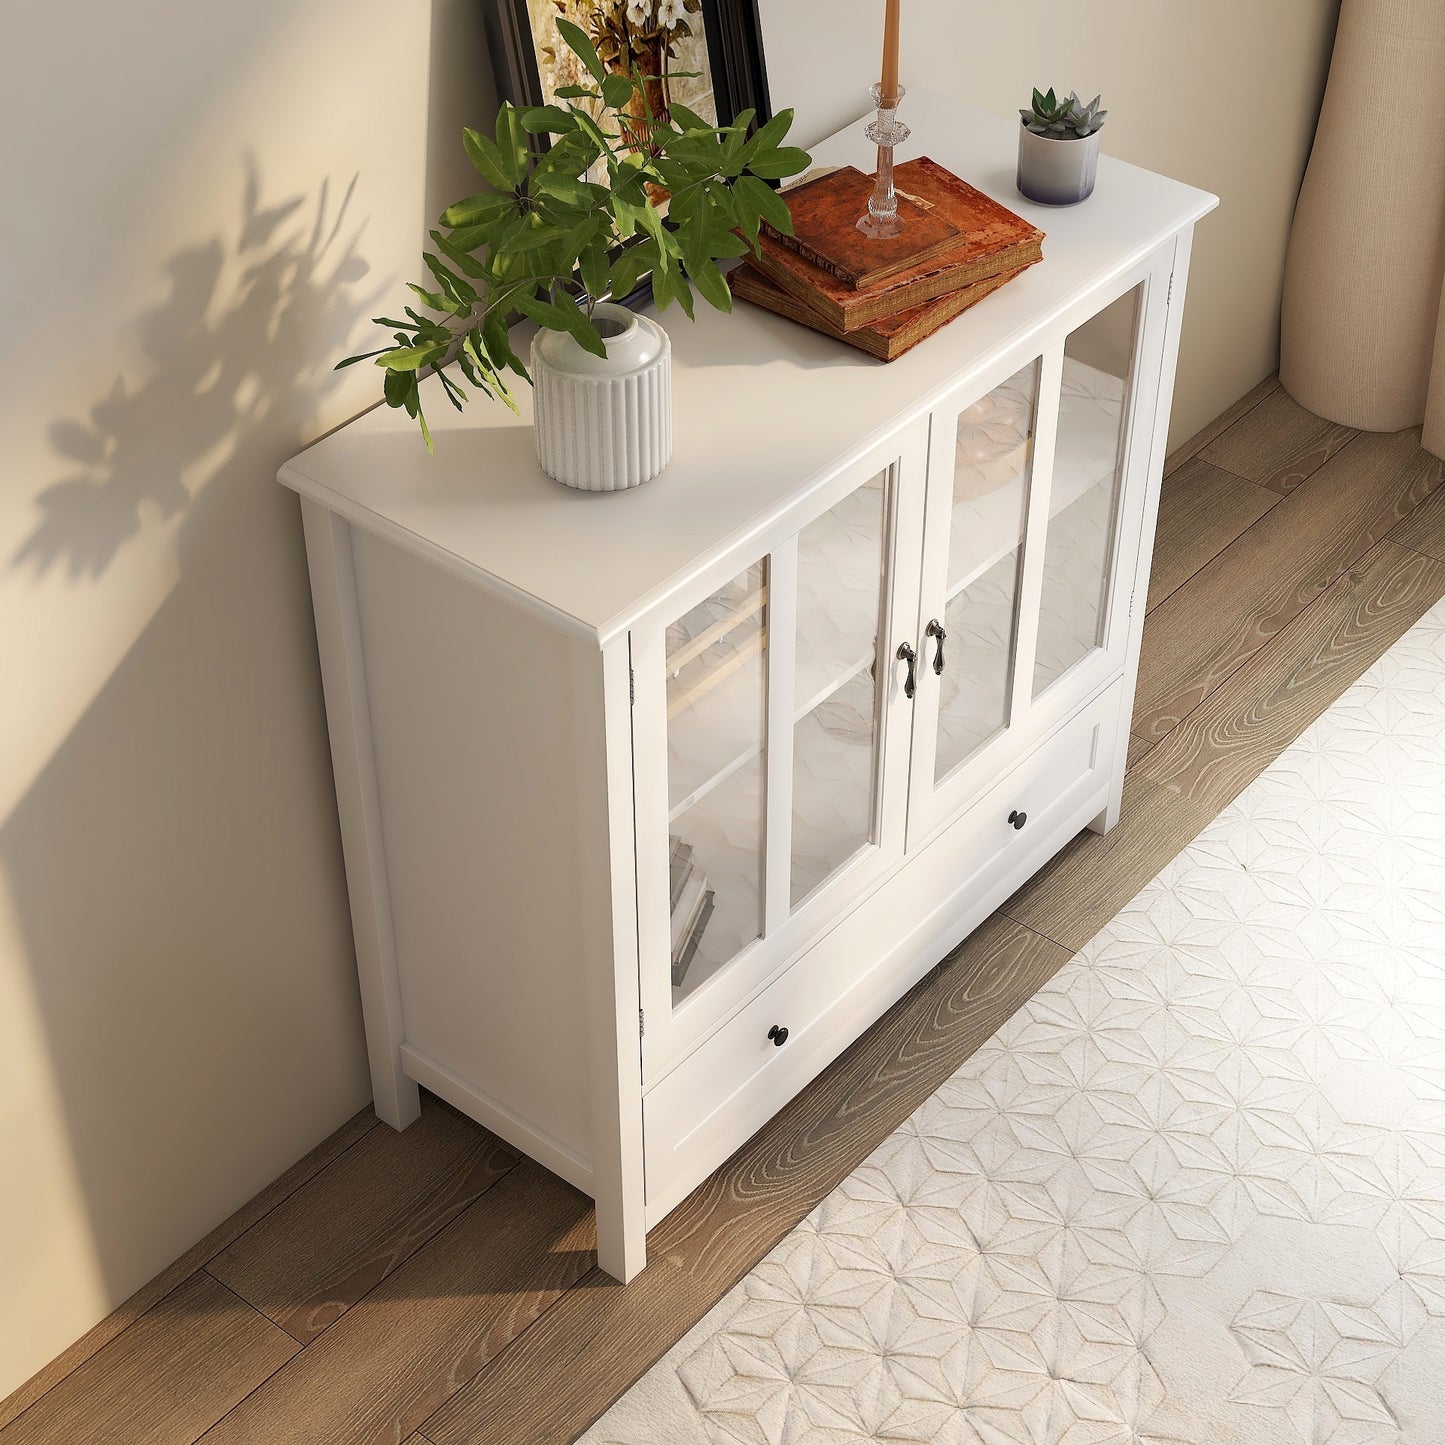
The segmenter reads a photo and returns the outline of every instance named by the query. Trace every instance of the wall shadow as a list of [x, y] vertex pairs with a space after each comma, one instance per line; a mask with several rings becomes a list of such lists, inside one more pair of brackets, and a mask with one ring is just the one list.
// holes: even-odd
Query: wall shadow
[[321, 430], [322, 404], [341, 380], [330, 368], [372, 300], [349, 188], [270, 200], [252, 166], [233, 232], [184, 249], [166, 263], [167, 297], [137, 322], [144, 362], [83, 413], [56, 420], [48, 430], [62, 473], [38, 495], [36, 523], [8, 566], [96, 586], [128, 544], [162, 520], [177, 518], [177, 584], [0, 829], [0, 861], [13, 897], [74, 1165], [106, 1291], [118, 1303], [369, 1098], [340, 849], [298, 508], [274, 480], [277, 467]]
[[[357, 249], [360, 229], [343, 238], [355, 179], [335, 204], [324, 180], [307, 224], [299, 225], [306, 198], [297, 195], [272, 206], [263, 206], [254, 161], [250, 161], [237, 232], [229, 247], [221, 236], [179, 252], [165, 264], [169, 295], [136, 323], [147, 367], [139, 379], [117, 375], [108, 393], [81, 417], [59, 418], [48, 427], [52, 448], [72, 469], [38, 494], [35, 528], [10, 561], [40, 574], [61, 566], [74, 578], [102, 575], [126, 541], [139, 533], [145, 513], [164, 520], [188, 509], [192, 486], [226, 482], [227, 461], [208, 474], [204, 464], [221, 448], [230, 448], [235, 461], [250, 464], [241, 440], [259, 428], [276, 428], [301, 440], [304, 423], [335, 382], [315, 375], [314, 346], [316, 335], [343, 338], [359, 308], [375, 298], [351, 294], [369, 268]], [[244, 267], [238, 296], [218, 309], [218, 299], [232, 258]]]

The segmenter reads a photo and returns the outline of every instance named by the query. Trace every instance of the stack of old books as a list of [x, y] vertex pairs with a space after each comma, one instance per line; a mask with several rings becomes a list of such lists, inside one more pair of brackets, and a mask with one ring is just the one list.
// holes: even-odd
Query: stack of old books
[[894, 171], [903, 234], [893, 239], [871, 239], [856, 229], [873, 188], [873, 179], [850, 166], [813, 179], [782, 193], [794, 221], [795, 235], [785, 237], [765, 226], [759, 252], [729, 274], [733, 294], [890, 362], [1042, 258], [1043, 232], [926, 157], [906, 161]]

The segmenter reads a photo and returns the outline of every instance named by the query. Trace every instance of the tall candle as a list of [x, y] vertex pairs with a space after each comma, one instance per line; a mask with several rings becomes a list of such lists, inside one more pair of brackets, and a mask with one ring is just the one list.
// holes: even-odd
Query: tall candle
[[897, 101], [899, 77], [898, 71], [900, 0], [886, 0], [885, 24], [880, 89], [885, 102]]

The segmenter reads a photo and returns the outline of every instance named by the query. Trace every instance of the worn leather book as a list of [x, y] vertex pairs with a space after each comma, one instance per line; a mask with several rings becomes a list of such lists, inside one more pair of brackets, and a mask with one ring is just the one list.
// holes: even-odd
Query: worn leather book
[[837, 330], [850, 331], [1006, 271], [1019, 269], [1040, 260], [1045, 233], [925, 157], [900, 164], [895, 173], [897, 187], [941, 215], [960, 231], [961, 242], [940, 256], [910, 267], [880, 284], [861, 290], [825, 272], [782, 241], [765, 233], [760, 238], [760, 254], [749, 258], [749, 264], [779, 287], [827, 319]]
[[1001, 273], [885, 317], [870, 324], [845, 331], [779, 287], [749, 263], [744, 263], [729, 273], [728, 280], [734, 295], [863, 351], [885, 362], [895, 359], [1026, 269], [1027, 265]]
[[873, 287], [908, 269], [936, 258], [957, 247], [962, 238], [957, 227], [933, 205], [899, 194], [898, 215], [904, 226], [900, 236], [872, 239], [857, 230], [857, 222], [867, 209], [875, 179], [848, 165], [798, 185], [782, 193], [794, 221], [794, 233], [786, 237], [764, 222], [768, 236], [854, 289]]

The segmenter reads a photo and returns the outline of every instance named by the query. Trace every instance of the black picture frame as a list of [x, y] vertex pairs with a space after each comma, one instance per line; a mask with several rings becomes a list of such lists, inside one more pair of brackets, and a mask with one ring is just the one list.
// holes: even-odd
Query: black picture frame
[[[719, 125], [727, 125], [748, 108], [755, 112], [754, 127], [766, 123], [772, 116], [757, 0], [701, 0], [714, 104]], [[527, 0], [480, 0], [499, 101], [508, 101], [520, 107], [544, 103], [536, 49]], [[628, 296], [613, 298], [630, 309], [638, 309], [652, 298], [652, 280], [649, 272]], [[580, 279], [570, 289], [580, 294]], [[533, 137], [534, 145], [544, 144], [542, 137]]]
[[[772, 117], [757, 0], [701, 0], [713, 93], [719, 125], [730, 124], [744, 109], [754, 109], [759, 126]], [[527, 0], [480, 0], [499, 100], [522, 106], [542, 104], [543, 97]]]

